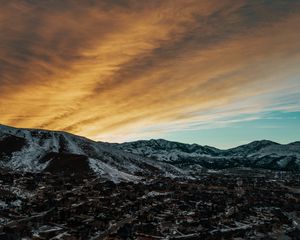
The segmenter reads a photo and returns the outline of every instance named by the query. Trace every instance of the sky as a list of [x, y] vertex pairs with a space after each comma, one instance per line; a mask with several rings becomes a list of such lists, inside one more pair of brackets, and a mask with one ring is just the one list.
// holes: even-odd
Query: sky
[[66, 131], [100, 141], [119, 142], [141, 139], [164, 138], [169, 140], [228, 148], [255, 140], [266, 139], [284, 143], [300, 140], [300, 0], [294, 0], [138, 0], [9, 0], [0, 0], [0, 124], [26, 128], [37, 128]]

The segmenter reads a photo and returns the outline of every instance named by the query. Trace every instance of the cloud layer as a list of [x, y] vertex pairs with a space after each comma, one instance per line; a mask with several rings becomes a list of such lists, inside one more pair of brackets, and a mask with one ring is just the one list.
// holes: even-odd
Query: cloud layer
[[113, 0], [102, 1], [84, 0], [54, 1], [22, 0], [0, 1], [0, 123], [21, 127], [43, 128], [69, 131], [96, 139], [116, 141], [142, 137], [149, 133], [158, 135], [164, 131], [173, 131], [179, 128], [190, 128], [215, 121], [224, 121], [224, 117], [237, 120], [243, 114], [261, 113], [276, 108], [283, 110], [298, 109], [300, 103], [288, 96], [300, 94], [299, 74], [300, 54], [300, 1], [251, 1], [223, 0], [196, 1], [167, 0], [163, 1]]

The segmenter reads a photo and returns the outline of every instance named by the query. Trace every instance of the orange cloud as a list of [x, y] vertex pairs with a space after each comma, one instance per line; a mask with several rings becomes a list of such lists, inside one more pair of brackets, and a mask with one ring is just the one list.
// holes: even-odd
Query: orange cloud
[[[166, 123], [175, 123], [179, 121], [187, 125], [202, 120], [208, 122], [211, 118], [207, 110], [216, 111], [221, 108], [227, 108], [246, 98], [255, 98], [273, 91], [286, 90], [280, 81], [299, 75], [298, 65], [300, 58], [300, 34], [297, 30], [300, 20], [300, 5], [292, 1], [265, 2], [239, 1], [146, 1], [26, 1], [2, 1], [0, 13], [0, 119], [1, 123], [21, 127], [47, 128], [70, 131], [90, 137], [113, 140], [111, 136], [127, 135], [131, 133], [136, 136], [143, 133], [146, 126], [162, 126]], [[261, 109], [268, 106], [261, 103]], [[242, 111], [233, 111], [237, 114]]]

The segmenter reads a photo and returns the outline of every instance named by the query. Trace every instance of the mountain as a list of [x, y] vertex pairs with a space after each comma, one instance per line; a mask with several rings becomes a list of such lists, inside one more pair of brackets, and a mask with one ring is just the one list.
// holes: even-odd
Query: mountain
[[300, 171], [300, 141], [284, 145], [265, 140], [257, 141], [231, 149], [223, 150], [207, 146], [202, 146], [195, 144], [187, 144], [169, 141], [161, 139], [144, 140], [119, 144], [99, 142], [65, 132], [34, 129], [21, 129], [0, 125], [0, 167], [19, 171], [40, 172], [49, 172], [57, 174], [69, 174], [73, 173], [84, 174], [94, 174], [100, 177], [114, 181], [121, 181], [126, 180], [135, 181], [148, 176], [159, 176], [191, 178], [196, 177], [199, 172], [208, 169], [222, 169], [240, 167], [261, 168], [275, 170]]
[[163, 140], [164, 139], [153, 139], [146, 141], [138, 141], [119, 144], [116, 147], [127, 152], [133, 153], [138, 155], [156, 160], [160, 162], [167, 162], [182, 169], [201, 168], [207, 168], [220, 169], [236, 167], [241, 167], [262, 168], [274, 170], [283, 170], [300, 171], [300, 142], [296, 142], [285, 145], [283, 145], [267, 140], [255, 141], [248, 144], [226, 150], [222, 150], [207, 146], [202, 146], [195, 144], [186, 144]]
[[86, 138], [70, 134], [65, 132], [30, 129], [21, 129], [0, 125], [0, 167], [16, 170], [34, 172], [40, 172], [45, 171], [55, 173], [70, 173], [75, 172], [80, 173], [97, 174], [102, 177], [113, 181], [126, 180], [138, 180], [140, 176], [146, 176], [154, 174], [173, 177], [181, 177], [187, 175], [184, 171], [164, 162], [158, 162], [138, 155], [132, 154], [116, 148], [111, 144], [92, 141]]

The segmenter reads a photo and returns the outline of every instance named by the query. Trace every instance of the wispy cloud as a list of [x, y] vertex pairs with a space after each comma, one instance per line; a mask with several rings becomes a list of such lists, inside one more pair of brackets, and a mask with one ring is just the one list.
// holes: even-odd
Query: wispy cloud
[[299, 110], [299, 104], [291, 94], [299, 94], [300, 31], [298, 31], [300, 19], [300, 3], [296, 1], [195, 1], [191, 0], [141, 1], [130, 0], [120, 1], [79, 1], [34, 1], [20, 0], [0, 1], [1, 6], [0, 13], [0, 123], [23, 127], [38, 127], [65, 130], [95, 138], [106, 140], [130, 139], [134, 136], [156, 135], [166, 131], [175, 131], [180, 128], [187, 129], [219, 126], [237, 121], [248, 121], [254, 118], [264, 117], [264, 113], [275, 109], [287, 111]]

